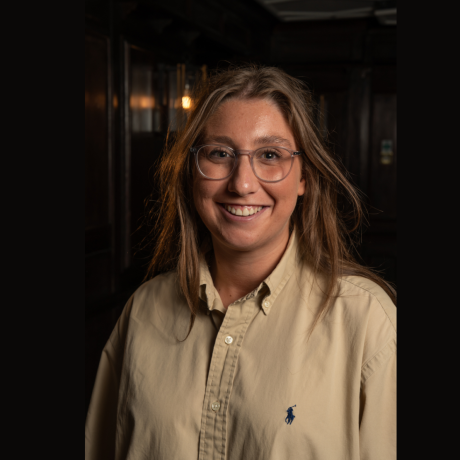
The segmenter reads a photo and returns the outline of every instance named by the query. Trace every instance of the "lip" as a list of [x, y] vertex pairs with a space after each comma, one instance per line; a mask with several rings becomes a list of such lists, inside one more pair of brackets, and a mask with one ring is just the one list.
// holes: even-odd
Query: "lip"
[[[265, 211], [270, 208], [265, 206], [264, 206], [262, 210], [256, 214], [255, 214], [251, 216], [243, 217], [245, 216], [236, 216], [226, 210], [224, 204], [218, 203], [218, 207], [219, 207], [225, 218], [226, 218], [231, 221], [236, 222], [250, 222], [255, 220], [265, 213]], [[229, 203], [226, 204], [226, 205], [244, 207], [250, 205], [233, 205]]]

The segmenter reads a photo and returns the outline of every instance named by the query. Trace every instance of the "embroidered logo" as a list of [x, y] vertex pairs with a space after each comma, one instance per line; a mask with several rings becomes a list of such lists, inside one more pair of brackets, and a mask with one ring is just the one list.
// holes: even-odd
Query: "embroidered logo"
[[292, 406], [294, 407], [290, 407], [287, 411], [288, 415], [285, 420], [285, 421], [288, 425], [292, 425], [293, 420], [294, 422], [295, 416], [293, 414], [293, 409], [297, 406]]

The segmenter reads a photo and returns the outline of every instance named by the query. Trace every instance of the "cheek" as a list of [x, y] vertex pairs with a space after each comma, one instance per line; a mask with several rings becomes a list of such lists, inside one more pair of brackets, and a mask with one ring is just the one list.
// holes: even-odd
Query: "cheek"
[[290, 181], [286, 181], [280, 184], [281, 186], [277, 190], [273, 190], [273, 196], [275, 200], [287, 206], [291, 207], [290, 205], [292, 202], [294, 207], [297, 201], [298, 197], [298, 193], [300, 190], [299, 181], [296, 179]]
[[274, 200], [275, 204], [274, 212], [281, 220], [287, 219], [291, 216], [295, 209], [298, 199], [298, 193], [302, 191], [302, 186], [296, 178], [294, 180], [282, 182], [277, 187], [273, 186], [267, 191]]
[[196, 208], [199, 212], [206, 206], [206, 202], [212, 199], [216, 192], [215, 187], [213, 183], [199, 180], [195, 180], [193, 188], [193, 197]]

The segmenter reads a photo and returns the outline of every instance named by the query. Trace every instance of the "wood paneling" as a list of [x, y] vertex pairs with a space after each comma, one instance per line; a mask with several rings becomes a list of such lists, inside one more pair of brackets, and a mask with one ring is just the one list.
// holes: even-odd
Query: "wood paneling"
[[324, 92], [323, 94], [326, 104], [325, 123], [325, 127], [328, 132], [328, 136], [327, 138], [330, 150], [345, 162], [346, 142], [346, 136], [347, 128], [346, 124], [347, 116], [347, 91], [338, 91], [336, 92]]
[[[384, 72], [378, 71], [374, 80], [375, 84], [372, 98], [371, 137], [369, 149], [369, 193], [369, 209], [370, 225], [363, 239], [363, 244], [360, 251], [366, 265], [381, 271], [382, 276], [388, 281], [397, 284], [397, 168], [398, 159], [397, 138], [397, 94], [391, 91], [396, 87], [395, 74], [395, 68], [386, 68]], [[389, 165], [382, 153], [382, 141], [391, 141], [393, 153], [392, 161]], [[384, 84], [383, 75], [389, 76], [386, 87]]]
[[108, 223], [109, 217], [109, 162], [108, 139], [108, 110], [107, 106], [108, 92], [108, 44], [106, 38], [87, 34], [85, 38], [85, 228], [97, 227]]
[[[129, 180], [130, 232], [130, 265], [146, 263], [142, 258], [147, 256], [138, 247], [148, 232], [146, 227], [139, 228], [144, 220], [146, 199], [148, 199], [153, 190], [153, 184], [154, 166], [159, 158], [165, 143], [165, 133], [168, 126], [166, 118], [169, 101], [168, 96], [167, 74], [166, 69], [158, 65], [152, 52], [131, 46], [129, 46], [129, 65], [127, 70], [130, 76], [129, 99], [133, 97], [152, 97], [151, 117], [152, 123], [143, 123], [150, 129], [139, 130], [134, 127], [134, 116], [137, 109], [131, 105], [129, 113], [130, 119], [130, 139], [129, 152], [130, 176]], [[136, 85], [133, 76], [137, 72], [143, 72], [149, 76], [150, 81], [144, 81], [142, 85]], [[157, 114], [159, 123], [155, 123], [155, 114]]]
[[88, 303], [104, 297], [111, 293], [112, 265], [112, 260], [111, 249], [87, 256], [85, 260], [85, 298]]
[[107, 224], [99, 227], [95, 227], [88, 229], [85, 233], [85, 254], [89, 256], [94, 253], [101, 252], [99, 251], [111, 249], [112, 245], [112, 226], [109, 224]]
[[111, 159], [109, 122], [110, 118], [109, 101], [109, 38], [93, 33], [86, 32], [85, 37], [85, 255], [85, 295], [87, 302], [111, 294], [113, 273], [111, 205], [113, 198], [111, 191]]
[[387, 281], [397, 284], [397, 240], [395, 232], [385, 232], [379, 233], [375, 226], [371, 225], [370, 231], [365, 234], [363, 243], [360, 252], [365, 264], [375, 270], [379, 271], [381, 276]]
[[294, 22], [279, 24], [275, 29], [271, 39], [271, 61], [278, 63], [294, 63], [307, 62], [311, 63], [356, 62], [362, 59], [364, 50], [363, 42], [367, 26], [367, 20], [346, 21], [319, 21], [306, 23], [302, 22]]
[[366, 38], [365, 53], [365, 61], [368, 63], [379, 64], [383, 64], [387, 63], [394, 64], [397, 58], [397, 44], [396, 27], [385, 27], [369, 31], [369, 32]]
[[364, 193], [367, 193], [368, 183], [368, 168], [369, 134], [370, 104], [371, 98], [371, 69], [364, 67], [351, 68], [350, 77], [350, 84], [348, 93], [346, 127], [346, 139], [345, 164], [354, 181]]
[[386, 66], [374, 66], [372, 76], [372, 87], [374, 93], [386, 93], [397, 94], [397, 69], [395, 65], [388, 65]]
[[138, 251], [138, 246], [146, 235], [147, 228], [144, 225], [140, 230], [139, 227], [144, 221], [145, 209], [145, 200], [148, 199], [153, 190], [154, 186], [153, 182], [155, 170], [155, 166], [164, 145], [164, 138], [158, 137], [151, 135], [141, 135], [132, 137], [132, 170], [133, 172], [131, 186], [131, 226], [132, 230], [131, 241], [131, 246], [135, 255]]
[[[370, 160], [371, 168], [369, 176], [369, 193], [371, 205], [381, 212], [373, 211], [373, 220], [396, 220], [397, 216], [397, 162], [398, 158], [397, 151], [397, 94], [377, 93], [373, 95], [372, 138], [370, 154]], [[391, 164], [382, 164], [382, 140], [390, 140], [393, 144], [393, 150], [394, 156]]]

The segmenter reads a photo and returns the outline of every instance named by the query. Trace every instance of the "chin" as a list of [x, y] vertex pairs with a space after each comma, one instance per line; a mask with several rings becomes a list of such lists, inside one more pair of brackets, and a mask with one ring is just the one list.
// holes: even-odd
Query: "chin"
[[246, 232], [236, 232], [229, 235], [223, 234], [219, 234], [218, 239], [222, 244], [234, 250], [241, 251], [246, 251], [255, 249], [267, 242], [265, 240], [265, 238], [263, 242], [258, 235], [254, 234], [249, 234]]

